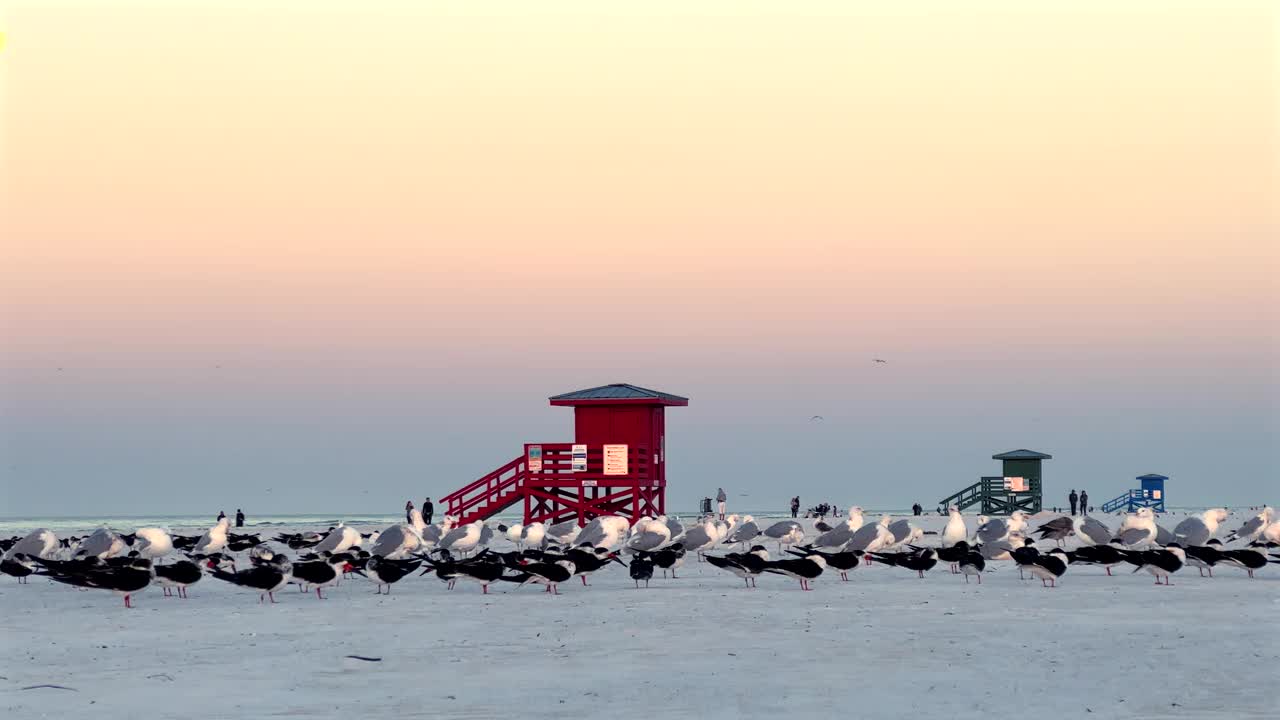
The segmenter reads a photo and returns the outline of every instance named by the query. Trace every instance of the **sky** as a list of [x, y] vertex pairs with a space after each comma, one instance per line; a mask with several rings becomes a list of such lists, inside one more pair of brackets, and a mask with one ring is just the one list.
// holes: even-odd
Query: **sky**
[[783, 508], [790, 497], [874, 507], [926, 506], [1000, 468], [990, 455], [1019, 447], [1052, 453], [1044, 474], [1050, 505], [1082, 487], [1098, 502], [1124, 492], [1141, 473], [1167, 474], [1172, 505], [1280, 503], [1280, 287], [1280, 9], [1262, 0], [977, 0], [925, 2], [652, 0], [644, 3], [569, 2], [8, 0], [0, 15], [0, 515], [388, 511], [449, 492], [520, 454], [524, 442], [572, 442], [572, 410], [548, 406], [548, 395], [619, 381], [689, 396], [690, 406], [668, 410], [668, 506], [684, 510], [723, 485], [736, 507]]

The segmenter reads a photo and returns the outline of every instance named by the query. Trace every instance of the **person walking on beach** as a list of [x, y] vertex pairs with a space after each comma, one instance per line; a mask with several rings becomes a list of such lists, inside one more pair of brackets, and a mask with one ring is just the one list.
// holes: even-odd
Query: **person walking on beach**
[[1074, 489], [1072, 489], [1069, 495], [1070, 511], [1071, 516], [1075, 516], [1077, 511], [1077, 504], [1079, 500], [1079, 497]]
[[1087, 514], [1088, 508], [1088, 498], [1087, 491], [1081, 490], [1079, 497], [1079, 509], [1082, 516]]
[[220, 511], [216, 519], [217, 522], [220, 522], [226, 518], [225, 512], [224, 511]]
[[412, 513], [414, 506], [411, 500], [406, 502], [405, 511], [406, 523], [412, 524]]
[[235, 527], [244, 527], [245, 521], [245, 516], [242, 510], [238, 508], [236, 513], [235, 520]]
[[800, 501], [798, 495], [792, 498], [790, 506], [792, 518], [794, 519], [798, 517], [798, 513], [800, 506]]
[[726, 516], [726, 506], [727, 496], [723, 488], [718, 488], [716, 499], [718, 508], [719, 520], [724, 521]]
[[426, 497], [422, 506], [422, 515], [426, 524], [431, 524], [434, 510], [434, 506], [429, 496]]

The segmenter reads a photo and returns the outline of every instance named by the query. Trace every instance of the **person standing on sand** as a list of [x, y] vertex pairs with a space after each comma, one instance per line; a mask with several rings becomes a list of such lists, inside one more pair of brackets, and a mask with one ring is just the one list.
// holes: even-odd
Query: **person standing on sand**
[[431, 524], [434, 510], [434, 506], [429, 496], [426, 497], [422, 506], [422, 515], [426, 524]]
[[235, 527], [244, 527], [245, 521], [245, 516], [242, 510], [238, 508], [235, 518]]
[[1074, 489], [1072, 489], [1068, 497], [1070, 505], [1070, 514], [1075, 517], [1076, 514], [1079, 497]]
[[792, 498], [790, 506], [791, 512], [793, 519], [797, 518], [800, 505], [800, 501], [798, 495]]
[[1081, 490], [1079, 497], [1079, 505], [1080, 513], [1082, 516], [1087, 514], [1088, 506], [1088, 498], [1087, 491]]
[[412, 513], [414, 506], [411, 500], [406, 502], [405, 511], [406, 523], [411, 524], [412, 522]]
[[220, 522], [226, 518], [225, 512], [224, 511], [220, 511], [217, 517], [216, 522]]
[[724, 522], [726, 515], [726, 506], [727, 496], [723, 488], [718, 488], [717, 496], [716, 497], [718, 508], [719, 519]]

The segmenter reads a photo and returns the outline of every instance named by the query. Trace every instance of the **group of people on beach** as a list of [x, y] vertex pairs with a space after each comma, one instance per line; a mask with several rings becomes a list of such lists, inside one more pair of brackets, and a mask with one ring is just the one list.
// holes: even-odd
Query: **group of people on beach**
[[[434, 511], [434, 506], [429, 496], [424, 499], [421, 509], [421, 513], [423, 520], [426, 524], [431, 524]], [[406, 522], [412, 524], [412, 513], [414, 506], [412, 500], [406, 501], [405, 510]]]
[[[245, 515], [242, 510], [238, 508], [235, 517], [235, 527], [244, 527], [245, 523]], [[220, 522], [226, 518], [226, 515], [224, 511], [220, 511], [217, 517], [217, 521]]]

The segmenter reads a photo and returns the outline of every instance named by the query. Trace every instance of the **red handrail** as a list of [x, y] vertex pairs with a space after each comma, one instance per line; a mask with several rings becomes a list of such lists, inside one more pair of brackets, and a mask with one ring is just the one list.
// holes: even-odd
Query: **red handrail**
[[[441, 498], [441, 502], [445, 505], [445, 512], [458, 517], [464, 522], [461, 516], [470, 509], [498, 500], [505, 493], [518, 488], [527, 475], [524, 456], [520, 456], [462, 488]], [[502, 477], [511, 472], [510, 477]]]

